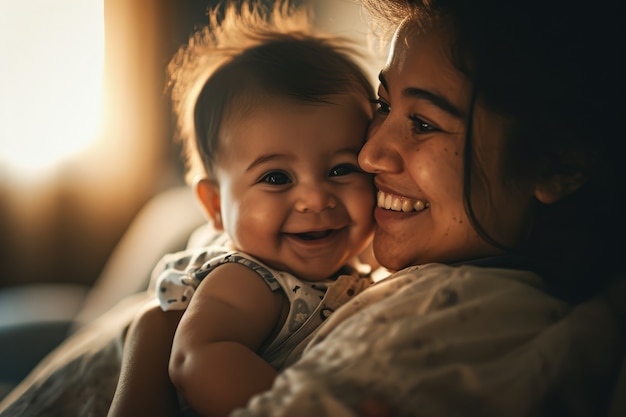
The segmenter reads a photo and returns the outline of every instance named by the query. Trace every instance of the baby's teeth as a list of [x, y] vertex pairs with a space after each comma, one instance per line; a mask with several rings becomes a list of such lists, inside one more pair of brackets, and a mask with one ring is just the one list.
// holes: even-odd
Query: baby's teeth
[[422, 211], [426, 207], [424, 202], [420, 200], [417, 200], [414, 205], [414, 209], [417, 211]]
[[403, 200], [402, 204], [402, 208], [401, 208], [403, 212], [408, 212], [412, 211], [414, 207], [413, 206], [409, 200]]

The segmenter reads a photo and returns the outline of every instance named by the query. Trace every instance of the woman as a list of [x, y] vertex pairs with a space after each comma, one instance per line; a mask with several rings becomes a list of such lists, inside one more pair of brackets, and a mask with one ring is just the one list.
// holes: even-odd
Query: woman
[[624, 336], [607, 304], [595, 299], [572, 308], [604, 287], [614, 275], [623, 275], [625, 174], [620, 161], [624, 154], [624, 31], [618, 2], [595, 9], [575, 8], [563, 1], [543, 2], [540, 8], [520, 1], [371, 1], [364, 1], [380, 20], [395, 27], [389, 58], [380, 75], [378, 109], [358, 161], [363, 169], [374, 174], [378, 193], [374, 253], [382, 265], [399, 272], [370, 288], [338, 311], [322, 329], [298, 363], [281, 375], [270, 392], [258, 397], [235, 416], [343, 416], [373, 412], [362, 405], [365, 399], [379, 399], [378, 405], [390, 416], [508, 415], [605, 415]]

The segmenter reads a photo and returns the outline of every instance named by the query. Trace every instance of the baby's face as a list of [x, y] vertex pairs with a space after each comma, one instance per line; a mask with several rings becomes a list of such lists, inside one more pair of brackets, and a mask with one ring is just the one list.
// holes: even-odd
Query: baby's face
[[286, 99], [270, 98], [244, 116], [223, 126], [214, 173], [219, 186], [220, 210], [224, 229], [231, 237], [235, 246], [275, 268], [288, 271], [301, 278], [314, 281], [328, 278], [351, 258], [359, 254], [368, 245], [373, 233], [373, 210], [375, 202], [372, 178], [358, 167], [358, 153], [363, 144], [370, 115], [365, 97], [360, 101], [349, 94], [331, 97], [332, 103], [308, 103]]

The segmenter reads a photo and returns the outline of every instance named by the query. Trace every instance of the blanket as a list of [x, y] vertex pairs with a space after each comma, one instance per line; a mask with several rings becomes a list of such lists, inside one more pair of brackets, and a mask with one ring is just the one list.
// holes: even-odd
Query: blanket
[[106, 416], [113, 397], [119, 376], [124, 338], [129, 325], [136, 312], [149, 298], [148, 293], [141, 293], [124, 299], [109, 312], [76, 333], [45, 358], [0, 404], [0, 417], [66, 417], [70, 416], [93, 417]]
[[281, 374], [270, 391], [253, 398], [248, 407], [233, 414], [237, 417], [325, 417], [357, 417], [364, 402], [378, 400], [389, 409], [394, 417], [435, 416], [529, 417], [533, 416], [593, 416], [606, 415], [617, 367], [623, 351], [624, 334], [616, 317], [604, 300], [594, 299], [575, 308], [545, 293], [538, 277], [531, 272], [469, 266], [457, 267], [431, 264], [407, 269], [375, 285], [336, 312], [319, 332], [299, 362]]
[[[624, 339], [623, 325], [602, 299], [594, 299], [574, 308], [546, 294], [537, 276], [527, 272], [463, 266], [427, 265], [408, 269], [376, 284], [336, 311], [325, 323], [298, 362], [280, 374], [271, 390], [253, 398], [247, 408], [235, 411], [233, 417], [315, 416], [356, 417], [363, 401], [380, 400], [391, 409], [393, 416], [546, 416], [551, 415], [593, 416], [606, 414], [623, 351]], [[118, 378], [125, 333], [134, 314], [149, 298], [144, 292], [128, 299], [68, 340], [39, 365], [0, 405], [0, 417], [106, 416]]]

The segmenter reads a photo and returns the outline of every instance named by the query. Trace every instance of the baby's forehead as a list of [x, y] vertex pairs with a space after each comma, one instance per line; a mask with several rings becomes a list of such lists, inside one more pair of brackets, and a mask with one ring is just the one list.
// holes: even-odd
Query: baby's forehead
[[331, 156], [342, 152], [356, 154], [362, 145], [371, 113], [367, 110], [370, 106], [369, 100], [355, 97], [351, 93], [326, 97], [319, 100], [302, 100], [291, 97], [274, 97], [255, 103], [248, 102], [246, 106], [233, 106], [233, 110], [222, 125], [219, 136], [218, 153], [216, 160], [217, 164], [233, 162], [233, 158], [239, 159], [243, 156], [256, 153], [268, 155], [291, 155], [300, 158], [307, 155], [326, 155]]
[[[221, 125], [222, 130], [229, 129], [237, 125], [248, 123], [257, 113], [262, 113], [268, 117], [276, 116], [277, 120], [283, 116], [285, 111], [295, 108], [333, 107], [340, 108], [350, 107], [363, 112], [370, 118], [373, 110], [372, 98], [360, 91], [346, 91], [328, 95], [313, 96], [297, 95], [282, 92], [251, 92], [234, 96], [226, 106]], [[312, 112], [310, 117], [315, 117]]]

